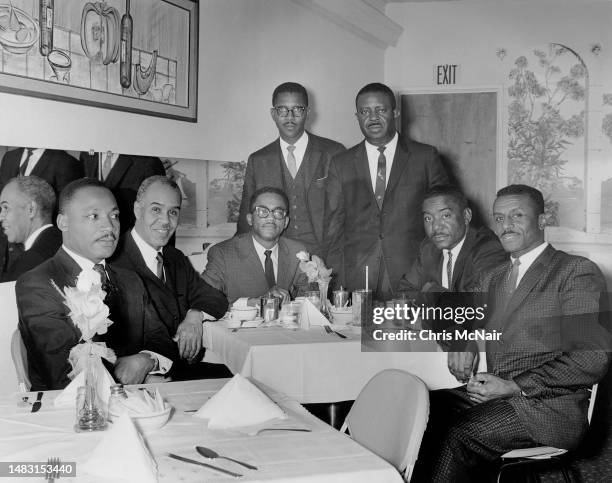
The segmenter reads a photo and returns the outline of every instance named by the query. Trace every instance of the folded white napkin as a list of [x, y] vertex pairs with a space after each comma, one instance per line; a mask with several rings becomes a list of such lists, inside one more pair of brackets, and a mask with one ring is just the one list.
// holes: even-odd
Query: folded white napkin
[[[85, 385], [85, 372], [81, 371], [59, 395], [55, 398], [54, 403], [55, 407], [76, 407], [77, 388]], [[98, 380], [98, 393], [103, 401], [108, 402], [110, 395], [110, 386], [116, 384], [113, 378], [102, 364], [102, 368], [100, 371], [101, 375]]]
[[130, 415], [139, 415], [162, 412], [166, 406], [161, 395], [157, 388], [154, 396], [151, 395], [148, 390], [132, 389], [125, 389], [127, 399], [121, 399], [121, 405], [127, 410]]
[[209, 429], [226, 429], [251, 426], [275, 419], [284, 419], [288, 418], [283, 410], [266, 395], [248, 380], [237, 373], [225, 386], [205, 403], [193, 416], [209, 420], [208, 425]]
[[247, 308], [248, 306], [248, 297], [243, 297], [238, 299], [232, 304], [232, 308]]
[[112, 425], [90, 456], [84, 463], [79, 465], [79, 470], [91, 475], [103, 477], [105, 482], [118, 477], [131, 482], [137, 481], [142, 483], [157, 482], [157, 464], [128, 414], [122, 414]]
[[307, 328], [310, 326], [319, 326], [330, 325], [329, 321], [323, 315], [310, 300], [306, 299], [302, 302], [301, 309], [300, 320], [300, 324], [302, 328]]

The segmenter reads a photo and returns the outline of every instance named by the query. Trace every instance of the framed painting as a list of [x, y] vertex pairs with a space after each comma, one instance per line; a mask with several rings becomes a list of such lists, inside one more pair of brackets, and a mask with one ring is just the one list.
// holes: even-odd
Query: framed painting
[[198, 30], [199, 22], [198, 3], [193, 0], [104, 0], [100, 1], [0, 0], [0, 90], [11, 93], [195, 122], [197, 114]]

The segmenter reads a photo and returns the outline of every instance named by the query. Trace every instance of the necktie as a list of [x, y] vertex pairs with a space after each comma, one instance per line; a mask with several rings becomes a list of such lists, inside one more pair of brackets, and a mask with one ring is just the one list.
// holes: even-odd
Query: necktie
[[289, 145], [287, 148], [288, 153], [287, 154], [287, 166], [290, 173], [293, 178], [295, 178], [297, 173], [297, 164], [296, 159], [293, 153], [295, 149], [295, 145]]
[[107, 153], [107, 154], [102, 166], [101, 180], [104, 181], [107, 177], [111, 169], [112, 155], [112, 153]]
[[32, 148], [26, 148], [27, 154], [26, 158], [20, 166], [19, 170], [19, 174], [20, 176], [24, 176], [28, 166], [29, 160], [32, 155], [34, 149]]
[[107, 275], [104, 267], [105, 266], [100, 263], [93, 265], [93, 270], [99, 273], [101, 282], [102, 289], [105, 289], [107, 285], [108, 281]]
[[382, 146], [377, 148], [380, 153], [378, 160], [375, 188], [375, 196], [379, 209], [382, 209], [383, 202], [384, 198], [386, 181], [386, 158], [384, 154], [385, 146]]
[[446, 288], [450, 290], [450, 289], [452, 285], [452, 274], [453, 266], [452, 264], [453, 260], [453, 256], [451, 251], [447, 249], [447, 253], [448, 257], [446, 266], [447, 280], [447, 286]]
[[510, 297], [516, 289], [518, 278], [519, 273], [520, 259], [516, 257], [513, 261], [511, 269], [508, 274], [505, 287], [506, 289], [507, 296]]
[[271, 257], [271, 250], [265, 250], [264, 255], [265, 253], [265, 261], [264, 265], [265, 271], [265, 276], [268, 284], [268, 288], [273, 288], [276, 284], [273, 263]]
[[164, 284], [165, 282], [165, 277], [163, 263], [163, 255], [159, 251], [156, 256], [157, 264], [157, 276]]

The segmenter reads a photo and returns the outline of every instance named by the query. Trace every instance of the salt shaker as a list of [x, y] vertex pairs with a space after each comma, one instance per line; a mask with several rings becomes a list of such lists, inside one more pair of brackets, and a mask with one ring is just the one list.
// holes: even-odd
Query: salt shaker
[[115, 384], [110, 386], [111, 395], [109, 399], [108, 410], [109, 419], [111, 420], [119, 416], [123, 411], [124, 413], [126, 409], [123, 403], [128, 397], [123, 385], [121, 384]]

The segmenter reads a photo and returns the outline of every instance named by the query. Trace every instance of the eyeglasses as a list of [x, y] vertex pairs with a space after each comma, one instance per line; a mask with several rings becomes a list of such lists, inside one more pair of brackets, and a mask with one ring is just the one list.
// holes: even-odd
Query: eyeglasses
[[277, 106], [273, 107], [276, 112], [278, 116], [283, 118], [288, 116], [290, 111], [294, 117], [298, 118], [303, 116], [305, 111], [306, 111], [306, 107], [302, 106], [295, 106], [291, 108], [284, 106]]
[[271, 210], [264, 206], [255, 206], [255, 212], [259, 218], [265, 219], [272, 213], [274, 219], [281, 220], [285, 218], [287, 214], [287, 210], [280, 208], [275, 208]]
[[[372, 110], [369, 108], [362, 108], [358, 109], [357, 114], [359, 117], [366, 118], [370, 117], [372, 114]], [[374, 113], [377, 117], [378, 116], [386, 114], [389, 110], [387, 107], [379, 107], [381, 106], [374, 108]]]

